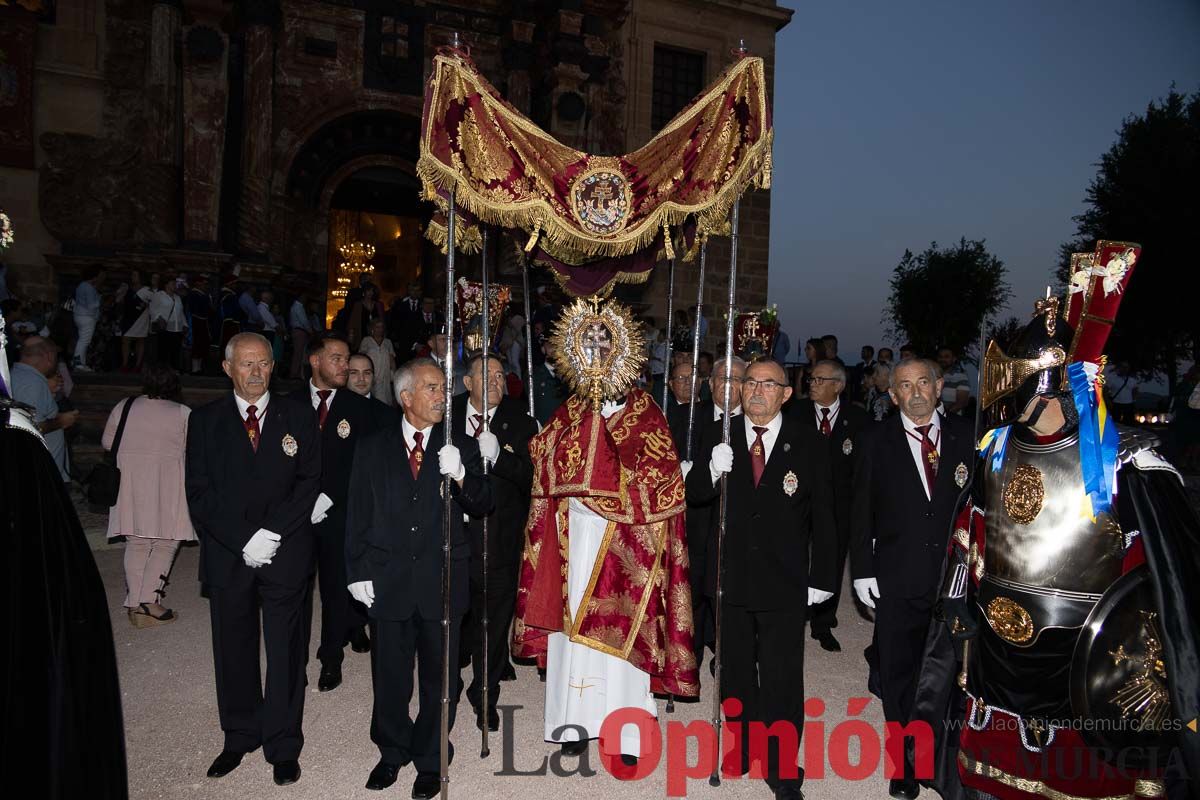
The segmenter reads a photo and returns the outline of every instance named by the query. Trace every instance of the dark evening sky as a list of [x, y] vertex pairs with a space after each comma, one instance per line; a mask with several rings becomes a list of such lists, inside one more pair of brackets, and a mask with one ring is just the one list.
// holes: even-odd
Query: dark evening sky
[[[940, 246], [980, 237], [1007, 266], [1015, 297], [1006, 313], [1024, 313], [1049, 280], [1060, 243], [1070, 239], [1098, 158], [1111, 146], [1123, 118], [1166, 94], [1173, 81], [1180, 92], [1200, 91], [1200, 4], [1194, 0], [931, 2], [884, 0], [792, 2], [794, 20], [778, 35], [774, 101], [775, 140], [769, 301], [777, 304], [796, 359], [797, 340], [832, 332], [839, 335], [844, 360], [856, 364], [860, 345], [883, 343], [884, 326], [880, 321], [891, 273], [906, 248], [919, 252], [935, 239]], [[1126, 232], [1111, 231], [1112, 238], [1130, 238]]]

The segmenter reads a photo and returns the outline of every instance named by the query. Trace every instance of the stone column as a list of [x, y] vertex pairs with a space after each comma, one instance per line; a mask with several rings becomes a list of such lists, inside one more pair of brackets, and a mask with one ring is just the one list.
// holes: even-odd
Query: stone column
[[217, 241], [228, 95], [228, 37], [219, 24], [225, 11], [220, 0], [184, 0], [189, 20], [183, 31], [183, 100], [185, 125], [183, 140], [183, 167], [184, 193], [183, 237], [186, 242], [213, 244]]
[[273, 3], [260, 0], [247, 5], [247, 26], [245, 30], [242, 154], [241, 170], [242, 184], [238, 224], [240, 250], [250, 253], [265, 254], [269, 247], [269, 224], [274, 61], [275, 35], [271, 23], [274, 17]]
[[178, 206], [180, 190], [178, 179], [181, 117], [179, 99], [180, 70], [176, 54], [176, 46], [181, 26], [181, 12], [179, 0], [157, 0], [152, 7], [146, 77], [147, 121], [144, 164], [139, 182], [142, 188], [134, 202], [140, 205], [143, 233], [152, 241], [163, 244], [175, 244], [178, 240]]

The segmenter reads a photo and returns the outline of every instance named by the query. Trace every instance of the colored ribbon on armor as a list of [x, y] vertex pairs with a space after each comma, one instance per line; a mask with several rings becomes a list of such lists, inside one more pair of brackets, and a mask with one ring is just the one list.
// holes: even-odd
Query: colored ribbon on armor
[[976, 448], [978, 452], [983, 453], [988, 451], [989, 446], [993, 447], [990, 456], [992, 472], [999, 472], [1002, 466], [1011, 427], [1006, 425], [1001, 427], [990, 430], [984, 434]]
[[1086, 373], [1082, 361], [1069, 364], [1067, 372], [1079, 421], [1080, 455], [1082, 476], [1085, 490], [1090, 501], [1092, 518], [1101, 512], [1110, 512], [1115, 491], [1115, 477], [1119, 435], [1107, 412], [1101, 392], [1096, 390]]

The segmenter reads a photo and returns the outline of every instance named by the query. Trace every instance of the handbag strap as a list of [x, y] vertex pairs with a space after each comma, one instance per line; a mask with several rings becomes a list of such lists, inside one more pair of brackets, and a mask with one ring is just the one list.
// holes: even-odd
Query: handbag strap
[[137, 397], [132, 397], [128, 399], [122, 412], [118, 427], [114, 439], [112, 447], [109, 452], [109, 456], [114, 464], [115, 462], [130, 411]]

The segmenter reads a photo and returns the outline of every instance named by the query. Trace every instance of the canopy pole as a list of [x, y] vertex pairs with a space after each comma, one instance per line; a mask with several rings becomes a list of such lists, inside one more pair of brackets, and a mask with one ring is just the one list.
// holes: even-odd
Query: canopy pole
[[530, 267], [527, 259], [522, 258], [523, 264], [522, 272], [525, 316], [526, 360], [526, 385], [528, 401], [528, 411], [530, 416], [536, 419], [534, 399], [533, 364], [533, 352], [530, 283], [529, 276]]
[[[715, 605], [715, 689], [713, 701], [712, 719], [716, 733], [717, 748], [713, 771], [709, 781], [712, 786], [720, 785], [721, 724], [722, 642], [722, 600], [723, 542], [726, 531], [728, 500], [727, 473], [722, 473], [720, 481], [719, 517], [716, 558], [717, 567]], [[728, 445], [730, 441], [731, 417], [729, 410], [731, 393], [733, 345], [737, 268], [740, 197], [733, 204], [731, 222], [731, 249], [727, 307], [725, 353], [725, 366], [723, 386], [723, 405], [726, 410], [722, 417], [722, 443]]]
[[[490, 714], [490, 683], [488, 639], [489, 631], [488, 602], [489, 515], [484, 515], [482, 523], [482, 573], [481, 592], [482, 626], [481, 639], [482, 659], [481, 668], [483, 679], [481, 709], [483, 717], [482, 731], [481, 758], [490, 756], [488, 718]], [[489, 258], [489, 227], [482, 224], [481, 270], [482, 274], [482, 358], [480, 364], [480, 377], [482, 381], [483, 431], [490, 432], [489, 401], [491, 333], [490, 324]], [[489, 471], [488, 459], [482, 458], [482, 468], [486, 478]]]
[[675, 281], [675, 274], [676, 262], [674, 257], [669, 259], [668, 288], [665, 331], [667, 339], [667, 359], [664, 365], [661, 409], [666, 412], [670, 398], [669, 391], [671, 368], [673, 357], [673, 341], [671, 337], [673, 312], [673, 300]]
[[[440, 800], [449, 800], [449, 760], [448, 756], [450, 721], [450, 635], [450, 565], [452, 498], [450, 476], [444, 476], [442, 484], [443, 502], [443, 540], [442, 583], [443, 614], [442, 623], [442, 686], [440, 728]], [[446, 341], [443, 366], [445, 383], [444, 392], [445, 410], [443, 420], [444, 445], [452, 445], [453, 356], [454, 286], [455, 278], [456, 192], [454, 186], [450, 188], [447, 233], [447, 248], [445, 298]]]
[[685, 460], [691, 461], [693, 457], [693, 439], [695, 420], [695, 410], [697, 398], [698, 374], [698, 361], [700, 349], [700, 321], [703, 309], [703, 297], [705, 280], [707, 237], [701, 238], [699, 254], [699, 270], [696, 299], [696, 320], [693, 325], [692, 338], [692, 367], [688, 416], [687, 439], [685, 450]]

